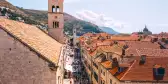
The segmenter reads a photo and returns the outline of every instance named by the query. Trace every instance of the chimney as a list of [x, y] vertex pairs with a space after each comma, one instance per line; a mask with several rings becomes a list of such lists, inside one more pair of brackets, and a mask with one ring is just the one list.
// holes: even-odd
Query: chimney
[[112, 68], [119, 67], [119, 62], [118, 64], [117, 58], [113, 58], [112, 67]]
[[126, 55], [125, 54], [125, 50], [130, 47], [128, 45], [124, 45], [122, 51], [122, 56]]
[[158, 80], [163, 80], [165, 73], [165, 68], [161, 67], [162, 66], [158, 67], [158, 65], [155, 65], [153, 68], [153, 76], [154, 80], [160, 81]]
[[146, 61], [146, 55], [141, 55], [141, 56], [140, 60], [139, 65], [144, 65]]
[[152, 38], [151, 42], [153, 43], [158, 41], [158, 38]]
[[122, 49], [122, 56], [125, 56], [125, 49]]

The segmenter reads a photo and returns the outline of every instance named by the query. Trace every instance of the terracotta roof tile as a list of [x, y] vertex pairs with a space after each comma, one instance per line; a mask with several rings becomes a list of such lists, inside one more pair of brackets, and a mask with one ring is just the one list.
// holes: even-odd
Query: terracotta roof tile
[[56, 64], [58, 63], [58, 58], [59, 60], [60, 53], [62, 46], [62, 44], [61, 44], [56, 41], [40, 30], [34, 26], [28, 25], [23, 23], [1, 18], [0, 21], [0, 25], [2, 28], [3, 29], [9, 33], [10, 33], [21, 41], [26, 44], [37, 52], [44, 56], [44, 58], [45, 58], [52, 62]]
[[158, 38], [168, 38], [168, 33], [164, 32], [163, 32], [159, 34], [155, 34], [151, 35], [154, 36]]
[[[147, 58], [145, 64], [143, 65], [139, 65], [139, 61], [136, 61], [128, 71], [120, 80], [124, 80], [139, 81], [157, 81], [152, 78], [154, 78], [153, 73], [153, 69], [155, 64], [161, 65], [162, 66], [166, 68], [167, 69], [165, 69], [167, 73], [168, 71], [168, 66], [167, 68], [168, 60], [167, 62], [168, 58], [162, 57], [164, 58]], [[166, 74], [165, 73], [163, 80], [160, 81], [168, 81], [168, 75]]]
[[118, 75], [116, 76], [119, 80], [120, 79], [124, 76], [128, 69], [128, 68], [122, 72]]
[[117, 71], [118, 73], [118, 67], [113, 68], [115, 69], [110, 69], [109, 71], [113, 76]]
[[101, 65], [108, 69], [111, 68], [112, 68], [112, 62], [110, 61], [105, 61], [101, 63]]
[[114, 46], [99, 46], [99, 49], [105, 52], [111, 52], [121, 55], [122, 53], [122, 48], [121, 47], [117, 45], [112, 45]]
[[89, 53], [91, 57], [92, 56], [95, 56], [97, 52], [97, 51], [110, 52], [117, 53], [115, 54], [121, 55], [122, 53], [122, 48], [117, 45], [112, 45], [114, 46], [101, 46], [95, 47], [95, 50], [94, 51]]
[[168, 57], [168, 49], [154, 49], [148, 48], [145, 48], [141, 49], [137, 49], [137, 53], [140, 55], [145, 55], [149, 57]]
[[127, 42], [125, 42], [127, 46], [128, 44], [128, 49], [126, 49], [126, 53], [125, 51], [126, 56], [130, 56], [132, 54], [134, 56], [138, 56], [138, 54], [136, 50], [138, 49], [147, 48], [156, 49], [160, 49], [160, 45], [156, 43], [147, 42], [135, 41], [136, 42], [130, 41], [126, 41]]
[[[116, 67], [114, 68], [109, 70], [110, 73], [118, 79], [120, 80], [125, 74], [127, 72], [128, 68], [126, 68], [123, 72], [119, 73], [118, 72], [118, 67]], [[116, 74], [117, 74], [117, 75], [116, 76]]]
[[130, 47], [128, 48], [136, 49], [143, 48], [147, 48], [160, 49], [160, 45], [157, 43], [148, 42], [136, 41], [126, 41], [126, 44]]
[[108, 45], [110, 46], [113, 42], [112, 40], [107, 40], [101, 41], [99, 40], [95, 42], [97, 46]]
[[123, 41], [138, 41], [139, 37], [129, 36], [112, 36], [111, 40], [112, 38], [112, 40]]

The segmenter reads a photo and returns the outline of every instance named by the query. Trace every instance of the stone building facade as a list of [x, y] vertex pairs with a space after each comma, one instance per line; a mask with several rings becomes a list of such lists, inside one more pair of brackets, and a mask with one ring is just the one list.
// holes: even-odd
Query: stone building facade
[[45, 33], [39, 29], [34, 26], [28, 25], [23, 23], [2, 18], [1, 20], [0, 18], [0, 84], [63, 84], [64, 66], [63, 68], [64, 58], [63, 60], [64, 52], [64, 45], [63, 45], [56, 41]]
[[64, 43], [64, 36], [63, 32], [64, 26], [64, 17], [63, 13], [64, 15], [63, 8], [63, 0], [48, 0], [48, 31], [49, 35], [59, 42], [62, 43]]
[[0, 29], [0, 55], [0, 68], [0, 84], [56, 84], [56, 72], [51, 70], [50, 69], [48, 66], [48, 62], [45, 61], [39, 57], [36, 53], [31, 51], [30, 49], [14, 38], [13, 38], [7, 33], [4, 30]]

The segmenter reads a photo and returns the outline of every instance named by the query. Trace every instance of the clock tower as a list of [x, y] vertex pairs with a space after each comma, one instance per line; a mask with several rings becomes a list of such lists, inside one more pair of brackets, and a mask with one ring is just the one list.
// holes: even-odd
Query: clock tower
[[63, 0], [48, 0], [48, 32], [49, 36], [50, 36], [56, 40], [57, 41], [61, 43], [64, 43], [64, 36], [63, 31], [64, 27], [64, 23], [63, 8]]

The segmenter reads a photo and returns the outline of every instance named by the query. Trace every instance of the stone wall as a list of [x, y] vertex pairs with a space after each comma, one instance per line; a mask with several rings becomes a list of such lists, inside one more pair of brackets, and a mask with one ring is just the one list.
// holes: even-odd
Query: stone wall
[[56, 84], [56, 73], [55, 71], [51, 71], [48, 66], [48, 62], [47, 62], [44, 60], [38, 55], [33, 51], [31, 50], [16, 39], [15, 39], [8, 34], [3, 30], [0, 27], [0, 84]]

